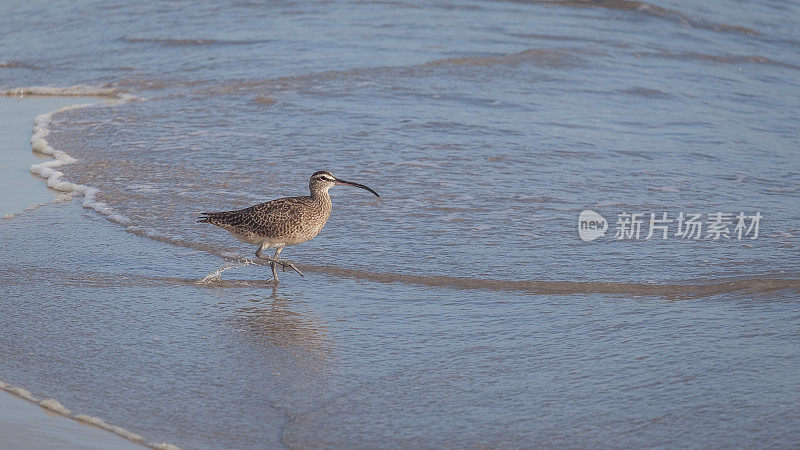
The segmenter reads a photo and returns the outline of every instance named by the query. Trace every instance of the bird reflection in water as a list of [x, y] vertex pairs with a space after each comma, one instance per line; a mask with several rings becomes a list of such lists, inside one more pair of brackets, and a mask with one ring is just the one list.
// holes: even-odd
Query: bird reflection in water
[[322, 319], [309, 309], [305, 302], [293, 300], [274, 291], [270, 297], [256, 297], [250, 300], [250, 305], [240, 307], [236, 309], [236, 325], [239, 330], [247, 333], [254, 339], [272, 348], [284, 349], [300, 362], [307, 364], [323, 364], [333, 355], [334, 345], [328, 334], [327, 326]]

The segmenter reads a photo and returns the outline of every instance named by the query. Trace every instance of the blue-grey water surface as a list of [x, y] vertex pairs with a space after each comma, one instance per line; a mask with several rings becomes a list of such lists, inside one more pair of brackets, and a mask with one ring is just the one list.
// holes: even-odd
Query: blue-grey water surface
[[[147, 436], [186, 447], [480, 447], [798, 446], [800, 433], [799, 210], [800, 3], [713, 1], [700, 3], [679, 1], [385, 2], [206, 2], [202, 3], [28, 2], [0, 13], [0, 87], [9, 94], [55, 87], [139, 99], [55, 114], [48, 142], [79, 160], [60, 169], [70, 181], [98, 188], [97, 198], [126, 220], [111, 221], [76, 202], [53, 204], [0, 222], [0, 378]], [[267, 267], [243, 266], [224, 271], [221, 280], [203, 286], [196, 281], [255, 250], [234, 240], [223, 230], [194, 222], [199, 212], [243, 207], [275, 197], [306, 194], [309, 174], [322, 169], [378, 190], [380, 201], [361, 190], [335, 187], [333, 216], [319, 237], [281, 253], [308, 270], [305, 278], [287, 273], [275, 293], [266, 283]], [[616, 240], [616, 219], [621, 213], [714, 214], [762, 214], [758, 239], [680, 239], [672, 228], [668, 239]], [[578, 238], [578, 214], [589, 208], [610, 219], [607, 235], [589, 243]]]

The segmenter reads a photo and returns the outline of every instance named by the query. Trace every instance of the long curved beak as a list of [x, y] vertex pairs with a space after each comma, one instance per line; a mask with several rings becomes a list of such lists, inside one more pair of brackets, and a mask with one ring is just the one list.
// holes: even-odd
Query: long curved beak
[[370, 188], [364, 185], [357, 183], [344, 180], [340, 179], [336, 179], [335, 184], [343, 185], [347, 185], [357, 187], [368, 191], [375, 195], [375, 196], [380, 198], [379, 194], [377, 192]]

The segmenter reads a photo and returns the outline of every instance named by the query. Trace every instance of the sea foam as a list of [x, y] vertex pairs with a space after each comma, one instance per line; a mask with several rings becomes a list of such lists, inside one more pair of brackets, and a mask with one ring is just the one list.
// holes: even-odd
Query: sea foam
[[25, 212], [47, 205], [69, 200], [79, 195], [83, 196], [82, 207], [96, 211], [111, 221], [124, 225], [129, 232], [161, 241], [177, 243], [168, 236], [151, 229], [146, 229], [133, 225], [130, 218], [119, 212], [106, 203], [98, 199], [99, 191], [96, 187], [70, 182], [58, 168], [76, 162], [77, 159], [63, 151], [52, 147], [47, 139], [50, 134], [54, 116], [67, 111], [84, 108], [113, 106], [132, 101], [141, 101], [143, 98], [120, 92], [109, 88], [81, 85], [63, 88], [46, 86], [40, 87], [20, 87], [4, 91], [0, 90], [0, 95], [21, 97], [30, 96], [63, 96], [104, 97], [108, 99], [101, 103], [88, 103], [69, 105], [50, 112], [38, 115], [34, 120], [33, 134], [31, 138], [31, 147], [34, 152], [52, 157], [53, 159], [31, 165], [30, 172], [43, 179], [48, 187], [61, 193], [58, 197], [50, 201], [30, 206], [24, 210], [4, 215], [1, 219], [11, 219]]
[[[50, 112], [38, 115], [34, 120], [33, 134], [31, 138], [31, 147], [34, 152], [52, 157], [52, 159], [29, 166], [31, 173], [45, 180], [47, 187], [61, 193], [57, 198], [49, 202], [30, 206], [25, 211], [29, 211], [45, 205], [70, 200], [78, 195], [83, 195], [84, 199], [82, 205], [86, 208], [94, 210], [105, 216], [110, 220], [127, 226], [132, 222], [128, 217], [117, 212], [107, 204], [97, 199], [98, 190], [94, 187], [70, 182], [58, 168], [76, 162], [75, 158], [63, 151], [53, 148], [48, 141], [54, 116], [67, 111], [84, 108], [112, 106], [130, 101], [143, 100], [142, 98], [101, 87], [78, 85], [64, 88], [43, 86], [39, 87], [20, 87], [0, 92], [0, 94], [7, 96], [83, 96], [106, 97], [110, 99], [102, 103], [88, 103], [69, 105]], [[22, 212], [18, 212], [2, 216], [6, 219], [14, 218]]]

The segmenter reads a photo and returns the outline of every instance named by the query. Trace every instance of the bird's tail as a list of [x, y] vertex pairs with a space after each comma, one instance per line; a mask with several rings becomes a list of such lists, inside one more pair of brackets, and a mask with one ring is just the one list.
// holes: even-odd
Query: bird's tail
[[218, 217], [219, 213], [215, 212], [203, 212], [197, 219], [198, 224], [199, 223], [209, 223], [214, 224], [218, 221]]
[[213, 225], [220, 226], [228, 225], [235, 221], [237, 211], [223, 211], [221, 212], [206, 212], [202, 213], [197, 219], [197, 223], [209, 223]]

